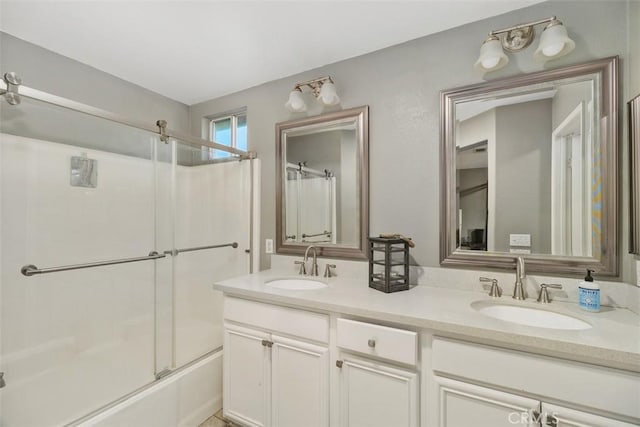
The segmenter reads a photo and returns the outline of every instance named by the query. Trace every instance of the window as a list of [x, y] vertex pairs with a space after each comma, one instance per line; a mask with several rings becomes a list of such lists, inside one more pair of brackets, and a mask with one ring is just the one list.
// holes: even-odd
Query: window
[[[247, 119], [246, 110], [244, 109], [234, 113], [228, 113], [224, 115], [211, 118], [209, 126], [209, 139], [214, 142], [241, 150], [247, 151]], [[227, 158], [231, 156], [230, 153], [221, 150], [207, 149], [207, 158], [214, 159]]]

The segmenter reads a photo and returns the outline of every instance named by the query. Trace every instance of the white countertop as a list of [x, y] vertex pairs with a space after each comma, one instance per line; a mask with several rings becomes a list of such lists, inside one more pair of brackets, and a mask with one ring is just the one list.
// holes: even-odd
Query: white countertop
[[[436, 335], [449, 336], [473, 341], [623, 369], [640, 372], [640, 317], [630, 310], [605, 307], [598, 314], [582, 311], [576, 304], [554, 301], [542, 308], [576, 317], [589, 323], [594, 327], [586, 330], [560, 330], [525, 326], [491, 318], [473, 309], [469, 304], [479, 300], [496, 301], [483, 293], [420, 285], [406, 291], [387, 294], [369, 288], [366, 277], [360, 280], [336, 277], [328, 280], [328, 287], [316, 290], [282, 290], [266, 286], [265, 282], [278, 278], [301, 278], [271, 270], [222, 281], [212, 287], [226, 294], [319, 311], [332, 312], [373, 319], [432, 330]], [[508, 304], [541, 307], [535, 300], [515, 301], [508, 295], [496, 300]]]

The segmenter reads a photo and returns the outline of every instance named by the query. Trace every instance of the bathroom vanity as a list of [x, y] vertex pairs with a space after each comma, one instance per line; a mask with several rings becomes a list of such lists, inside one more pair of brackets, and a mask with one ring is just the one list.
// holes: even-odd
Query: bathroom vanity
[[584, 322], [564, 329], [528, 326], [494, 318], [482, 312], [482, 307], [494, 305], [540, 308], [534, 301], [513, 302], [510, 297], [494, 299], [482, 293], [419, 285], [408, 291], [387, 295], [368, 288], [365, 279], [332, 278], [319, 280], [328, 286], [314, 289], [283, 289], [268, 284], [287, 275], [281, 272], [267, 271], [221, 282], [213, 286], [224, 293], [225, 342], [224, 373], [224, 416], [243, 425], [270, 426], [462, 426], [554, 425], [559, 426], [631, 426], [640, 423], [640, 317], [626, 309], [614, 309], [595, 314], [580, 312], [577, 305], [554, 301], [543, 310]]

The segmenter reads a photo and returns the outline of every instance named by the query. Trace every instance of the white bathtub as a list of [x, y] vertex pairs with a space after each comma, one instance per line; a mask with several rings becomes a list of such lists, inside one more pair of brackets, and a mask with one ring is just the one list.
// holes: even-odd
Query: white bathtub
[[216, 412], [222, 408], [222, 349], [197, 361], [175, 372], [169, 376], [138, 392], [100, 412], [94, 414], [72, 425], [82, 427], [96, 426], [103, 427], [193, 427], [197, 426]]

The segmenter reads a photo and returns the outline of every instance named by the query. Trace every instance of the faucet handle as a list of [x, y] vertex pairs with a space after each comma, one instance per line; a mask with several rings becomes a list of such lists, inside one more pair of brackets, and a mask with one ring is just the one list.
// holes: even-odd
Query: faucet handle
[[326, 264], [325, 268], [324, 275], [325, 278], [329, 278], [333, 276], [332, 272], [331, 271], [332, 267], [334, 270], [336, 267], [336, 265], [334, 264]]
[[307, 274], [306, 267], [306, 262], [297, 260], [293, 262], [295, 263], [293, 264], [300, 265], [299, 271], [298, 274], [301, 275], [305, 275]]
[[489, 294], [489, 296], [494, 297], [501, 297], [502, 293], [502, 289], [498, 286], [498, 282], [497, 279], [494, 279], [485, 277], [481, 277], [479, 278], [480, 282], [491, 282], [491, 288]]
[[542, 304], [550, 303], [551, 299], [549, 295], [548, 288], [558, 289], [562, 289], [562, 285], [560, 284], [541, 284], [540, 287], [540, 291], [537, 300], [538, 303], [544, 303]]

